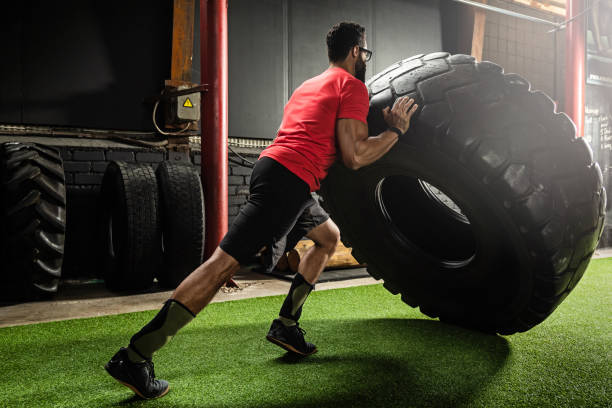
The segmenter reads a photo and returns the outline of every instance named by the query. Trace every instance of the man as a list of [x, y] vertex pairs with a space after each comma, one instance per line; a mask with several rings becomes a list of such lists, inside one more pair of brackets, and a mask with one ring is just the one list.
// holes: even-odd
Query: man
[[[311, 192], [317, 190], [328, 169], [339, 156], [345, 166], [354, 170], [372, 163], [387, 153], [409, 127], [410, 119], [418, 107], [411, 98], [398, 98], [392, 109], [388, 107], [382, 112], [390, 128], [376, 136], [368, 137], [367, 116], [370, 103], [365, 82], [366, 63], [373, 53], [367, 49], [365, 29], [358, 24], [345, 22], [334, 25], [326, 36], [330, 67], [319, 75], [306, 81], [295, 91], [285, 107], [283, 119], [274, 143], [262, 152], [253, 170], [248, 201], [211, 257], [194, 271], [180, 284], [155, 317], [132, 337], [127, 348], [121, 348], [104, 367], [110, 375], [141, 397], [148, 399], [161, 397], [169, 391], [168, 382], [154, 378], [152, 354], [165, 345], [180, 329], [191, 321], [212, 299], [221, 286], [231, 278], [236, 271], [266, 244], [286, 236], [300, 215], [311, 203]], [[306, 234], [316, 244], [304, 255], [278, 317], [272, 323], [266, 339], [289, 351], [306, 356], [318, 351], [313, 344], [306, 342], [298, 322], [305, 300], [339, 241], [339, 230], [330, 218]]]

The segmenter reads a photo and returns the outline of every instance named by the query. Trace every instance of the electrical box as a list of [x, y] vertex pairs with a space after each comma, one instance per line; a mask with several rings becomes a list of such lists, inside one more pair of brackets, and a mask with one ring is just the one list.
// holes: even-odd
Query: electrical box
[[[200, 113], [201, 109], [200, 105], [201, 101], [201, 95], [198, 91], [194, 93], [170, 98], [167, 103], [166, 116], [166, 124], [171, 125], [175, 125], [193, 121], [197, 121], [200, 120]], [[182, 85], [175, 88], [171, 87], [166, 89], [180, 91], [192, 87], [189, 85]]]

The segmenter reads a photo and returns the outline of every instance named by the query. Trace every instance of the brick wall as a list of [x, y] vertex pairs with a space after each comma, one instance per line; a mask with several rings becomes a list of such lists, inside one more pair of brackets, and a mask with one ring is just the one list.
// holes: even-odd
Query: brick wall
[[[156, 168], [159, 163], [168, 158], [165, 149], [149, 149], [135, 150], [135, 148], [123, 149], [111, 149], [72, 147], [60, 147], [61, 153], [64, 163], [64, 169], [66, 177], [67, 190], [82, 189], [91, 189], [94, 194], [99, 191], [103, 176], [109, 161], [122, 161], [134, 163], [147, 163]], [[246, 202], [252, 169], [247, 166], [243, 166], [230, 162], [228, 169], [228, 210], [231, 222], [241, 208]], [[201, 152], [196, 150], [191, 152], [190, 159], [197, 172], [201, 175]], [[253, 162], [257, 159], [260, 149], [241, 149], [239, 154]], [[237, 156], [230, 154], [230, 158], [240, 162]]]
[[[149, 164], [156, 168], [159, 163], [168, 158], [166, 150], [135, 147], [117, 148], [70, 146], [57, 146], [60, 150], [64, 163], [67, 192], [67, 228], [63, 274], [64, 278], [101, 278], [101, 271], [97, 268], [100, 264], [99, 259], [104, 255], [99, 251], [105, 246], [99, 240], [101, 235], [100, 210], [100, 188], [103, 176], [109, 161], [113, 160]], [[228, 199], [229, 223], [233, 221], [240, 209], [246, 202], [251, 169], [230, 162], [228, 172], [229, 195]], [[190, 161], [200, 174], [201, 155], [199, 151], [191, 151]], [[242, 149], [238, 152], [251, 161], [255, 161], [259, 153], [257, 149]], [[230, 158], [240, 161], [236, 156], [230, 154]]]
[[157, 164], [165, 159], [165, 150], [151, 150], [135, 151], [132, 149], [110, 149], [94, 148], [72, 147], [61, 147], [61, 154], [64, 161], [64, 170], [66, 177], [66, 183], [68, 187], [76, 186], [98, 188], [102, 182], [102, 178], [109, 161], [116, 160], [137, 163], [148, 163], [153, 165]]
[[[553, 26], [546, 25], [487, 11], [483, 55], [483, 60], [489, 60], [502, 66], [507, 73], [511, 72], [519, 74], [531, 82], [532, 88], [543, 91], [559, 103], [558, 111], [563, 109], [565, 60], [565, 31], [558, 31], [556, 44], [557, 56], [555, 62], [555, 34], [546, 32]], [[490, 0], [487, 4], [551, 21], [559, 21], [559, 16], [539, 11], [505, 0]]]

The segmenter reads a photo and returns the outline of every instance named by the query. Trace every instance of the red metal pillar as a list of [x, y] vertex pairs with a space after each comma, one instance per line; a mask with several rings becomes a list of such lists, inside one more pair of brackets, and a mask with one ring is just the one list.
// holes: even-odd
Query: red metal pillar
[[[584, 137], [584, 121], [586, 82], [586, 26], [587, 16], [584, 15], [567, 24], [566, 30], [566, 73], [565, 96], [565, 111], [576, 124], [578, 137]], [[586, 0], [567, 0], [566, 15], [567, 19], [572, 18], [585, 9], [586, 4]]]
[[210, 257], [227, 231], [228, 215], [228, 190], [227, 183], [228, 177], [227, 149], [228, 127], [228, 75], [227, 26], [227, 0], [200, 0], [200, 13], [201, 75], [201, 83], [209, 84], [209, 90], [202, 105], [201, 167], [205, 202], [205, 260]]

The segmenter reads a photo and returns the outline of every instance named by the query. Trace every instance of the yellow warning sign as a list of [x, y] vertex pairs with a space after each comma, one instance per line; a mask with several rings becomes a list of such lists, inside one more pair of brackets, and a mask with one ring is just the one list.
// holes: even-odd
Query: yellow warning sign
[[193, 108], [193, 105], [190, 99], [188, 98], [186, 98], [185, 103], [184, 101], [183, 107], [192, 108]]

